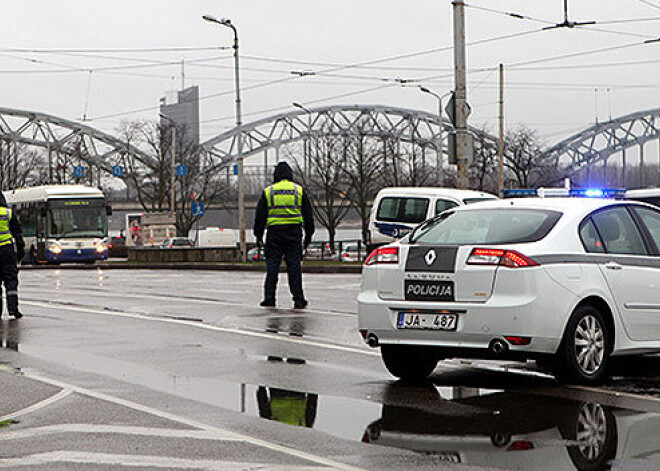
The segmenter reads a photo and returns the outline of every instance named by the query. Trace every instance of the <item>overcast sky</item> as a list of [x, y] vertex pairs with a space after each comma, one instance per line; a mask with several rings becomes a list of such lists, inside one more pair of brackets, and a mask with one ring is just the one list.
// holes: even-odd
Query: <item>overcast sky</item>
[[[111, 134], [122, 119], [157, 119], [159, 97], [181, 87], [181, 60], [185, 65], [185, 85], [200, 85], [202, 141], [234, 125], [232, 50], [211, 49], [232, 44], [232, 30], [202, 21], [203, 13], [230, 18], [239, 30], [244, 123], [289, 109], [295, 100], [310, 107], [332, 104], [378, 104], [436, 111], [436, 100], [414, 88], [404, 88], [390, 80], [411, 78], [441, 94], [453, 87], [452, 10], [451, 0], [332, 0], [111, 0], [0, 0], [2, 20], [0, 31], [0, 106], [44, 112], [74, 120], [89, 119], [89, 124]], [[468, 47], [470, 125], [497, 127], [497, 64], [506, 65], [506, 120], [509, 128], [522, 124], [537, 129], [548, 145], [602, 119], [660, 106], [660, 43], [642, 44], [647, 39], [660, 38], [660, 0], [569, 0], [569, 16], [572, 21], [599, 21], [595, 27], [540, 31], [546, 21], [563, 22], [563, 0], [472, 0], [470, 5], [533, 17], [523, 20], [477, 8], [466, 8], [468, 43], [523, 32], [517, 37], [475, 45]], [[383, 61], [369, 67], [354, 67], [321, 74], [332, 64], [354, 64], [432, 50], [406, 59]], [[602, 49], [607, 51], [558, 60], [549, 58]], [[316, 72], [316, 76], [292, 77], [293, 70]], [[279, 79], [289, 79], [282, 83], [248, 90], [254, 86]], [[168, 48], [187, 48], [191, 50], [163, 51]]]

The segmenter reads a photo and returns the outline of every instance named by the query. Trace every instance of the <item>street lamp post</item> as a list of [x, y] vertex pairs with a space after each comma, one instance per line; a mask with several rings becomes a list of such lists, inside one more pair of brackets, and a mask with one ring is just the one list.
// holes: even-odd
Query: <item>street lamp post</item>
[[171, 140], [171, 177], [170, 200], [170, 210], [173, 215], [175, 214], [175, 176], [176, 170], [175, 166], [176, 146], [176, 123], [170, 118], [162, 114], [159, 114], [161, 118], [169, 122], [171, 126], [171, 133], [172, 131]]
[[241, 261], [247, 262], [246, 235], [245, 192], [244, 185], [243, 146], [241, 104], [240, 91], [239, 68], [239, 45], [237, 29], [229, 19], [223, 18], [219, 20], [210, 15], [203, 15], [203, 20], [231, 28], [234, 34], [234, 45], [233, 43], [235, 69], [234, 73], [235, 79], [235, 95], [236, 129], [238, 137], [237, 147], [238, 155], [238, 194], [240, 237], [240, 241]]
[[442, 158], [444, 152], [443, 135], [443, 112], [442, 101], [445, 97], [449, 96], [452, 92], [448, 92], [443, 95], [440, 95], [423, 86], [419, 86], [420, 91], [433, 96], [437, 99], [438, 103], [438, 124], [439, 128], [438, 133], [438, 145], [437, 170], [436, 168], [438, 184], [440, 183], [441, 172]]
[[311, 140], [312, 134], [311, 130], [312, 124], [312, 111], [310, 110], [300, 103], [295, 102], [291, 105], [302, 110], [307, 113], [308, 117], [308, 126], [307, 124], [308, 131], [308, 137], [307, 144], [305, 147], [305, 172], [307, 177], [309, 178], [311, 171]]

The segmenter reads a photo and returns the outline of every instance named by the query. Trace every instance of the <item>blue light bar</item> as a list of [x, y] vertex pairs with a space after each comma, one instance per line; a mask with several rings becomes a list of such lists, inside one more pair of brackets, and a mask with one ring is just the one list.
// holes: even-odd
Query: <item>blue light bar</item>
[[518, 188], [516, 189], [503, 189], [502, 194], [503, 198], [523, 197], [527, 197], [531, 196], [533, 197], [537, 196], [537, 191], [534, 189]]
[[588, 188], [586, 189], [574, 189], [570, 191], [570, 196], [575, 197], [600, 198], [624, 198], [625, 194], [625, 190], [621, 189], [603, 188], [604, 189], [594, 188]]

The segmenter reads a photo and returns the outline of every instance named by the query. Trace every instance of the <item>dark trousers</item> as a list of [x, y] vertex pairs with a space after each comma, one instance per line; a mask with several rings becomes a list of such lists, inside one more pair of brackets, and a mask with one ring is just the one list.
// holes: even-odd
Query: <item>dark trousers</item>
[[[7, 300], [9, 314], [18, 313], [18, 273], [17, 260], [13, 243], [0, 246], [0, 280], [4, 286]], [[2, 299], [0, 295], [0, 314], [2, 310]]]
[[305, 301], [303, 290], [301, 270], [302, 248], [302, 242], [300, 237], [282, 237], [282, 234], [269, 231], [266, 239], [265, 254], [267, 269], [267, 273], [264, 290], [264, 300], [274, 302], [276, 298], [276, 293], [280, 267], [283, 256], [287, 266], [289, 287], [294, 301]]

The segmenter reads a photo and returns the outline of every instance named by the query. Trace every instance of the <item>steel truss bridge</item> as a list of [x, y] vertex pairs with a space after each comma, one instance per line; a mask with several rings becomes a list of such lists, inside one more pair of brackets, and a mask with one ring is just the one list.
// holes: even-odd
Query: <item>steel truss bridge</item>
[[[268, 166], [268, 151], [273, 149], [278, 160], [280, 147], [304, 140], [314, 135], [331, 133], [338, 135], [356, 133], [373, 138], [387, 138], [420, 149], [423, 154], [430, 150], [436, 157], [436, 165], [446, 166], [447, 137], [454, 129], [448, 121], [443, 121], [441, 134], [438, 116], [427, 112], [393, 107], [358, 105], [345, 106], [337, 105], [306, 110], [297, 109], [243, 125], [240, 131], [234, 128], [203, 143], [201, 148], [211, 156], [212, 164], [206, 171], [218, 171], [229, 168], [237, 160], [238, 140], [242, 134], [243, 155], [247, 158], [260, 154], [264, 155], [264, 165]], [[542, 159], [563, 176], [572, 176], [579, 172], [597, 170], [605, 177], [613, 162], [618, 164], [617, 184], [624, 187], [628, 183], [643, 186], [648, 176], [644, 170], [648, 163], [645, 146], [656, 139], [660, 150], [660, 108], [631, 114], [592, 126], [552, 146], [542, 153]], [[157, 165], [156, 158], [110, 135], [83, 124], [42, 113], [5, 108], [0, 108], [0, 144], [9, 155], [21, 144], [47, 149], [51, 173], [67, 161], [83, 162], [101, 172], [111, 173], [113, 165], [120, 161], [123, 155], [129, 154], [146, 167], [153, 170]], [[626, 168], [631, 148], [640, 163], [640, 182], [626, 182]], [[497, 149], [498, 139], [472, 127], [478, 151], [481, 146], [493, 152]]]
[[[115, 137], [80, 123], [43, 113], [6, 108], [0, 108], [0, 152], [11, 159], [18, 159], [18, 145], [25, 145], [45, 149], [48, 155], [49, 175], [51, 181], [63, 181], [62, 172], [72, 172], [71, 168], [65, 169], [68, 164], [78, 165], [87, 164], [88, 168], [98, 169], [97, 178], [102, 172], [111, 173], [113, 165], [120, 163], [122, 155], [130, 154], [144, 166], [155, 169], [157, 162], [153, 157]], [[88, 175], [91, 182], [92, 175], [90, 171]]]
[[[601, 180], [607, 182], [609, 164], [613, 161], [619, 164], [620, 174], [616, 175], [616, 183], [624, 188], [628, 185], [643, 186], [648, 182], [654, 181], [657, 185], [660, 175], [655, 175], [651, 179], [645, 170], [647, 163], [645, 148], [647, 143], [654, 140], [658, 142], [658, 151], [660, 155], [660, 108], [631, 114], [594, 125], [561, 141], [543, 152], [543, 159], [549, 161], [554, 168], [558, 169], [568, 177], [582, 170], [586, 171], [588, 181], [591, 171], [600, 166]], [[636, 147], [640, 170], [638, 181], [634, 182], [628, 181], [626, 173], [628, 166], [628, 151]]]

